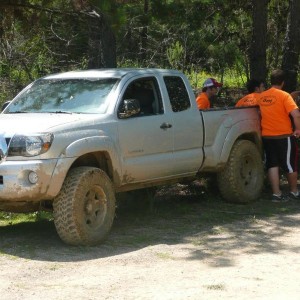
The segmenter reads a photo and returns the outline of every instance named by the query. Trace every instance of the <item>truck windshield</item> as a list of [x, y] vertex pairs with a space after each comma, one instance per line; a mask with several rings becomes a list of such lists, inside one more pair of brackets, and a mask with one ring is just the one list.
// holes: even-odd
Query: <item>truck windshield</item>
[[6, 109], [3, 113], [50, 113], [48, 112], [57, 113], [105, 113], [108, 106], [109, 95], [116, 85], [117, 85], [118, 79], [112, 78], [106, 79], [92, 78], [86, 79], [42, 79], [38, 80], [19, 94]]

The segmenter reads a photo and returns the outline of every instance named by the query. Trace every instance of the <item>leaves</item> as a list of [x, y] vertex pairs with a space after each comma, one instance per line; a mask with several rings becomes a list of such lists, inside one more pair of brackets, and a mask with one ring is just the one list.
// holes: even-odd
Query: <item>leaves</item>
[[[2, 101], [15, 95], [18, 89], [30, 81], [45, 74], [78, 68], [112, 66], [117, 56], [117, 66], [126, 66], [176, 68], [186, 71], [202, 71], [222, 76], [231, 69], [243, 75], [249, 75], [249, 51], [252, 35], [252, 1], [244, 0], [231, 1], [217, 0], [67, 0], [1, 0], [0, 5], [0, 73], [2, 92]], [[289, 0], [270, 0], [268, 8], [267, 65], [268, 69], [280, 66], [283, 51], [282, 47], [286, 29], [286, 18], [289, 6]]]

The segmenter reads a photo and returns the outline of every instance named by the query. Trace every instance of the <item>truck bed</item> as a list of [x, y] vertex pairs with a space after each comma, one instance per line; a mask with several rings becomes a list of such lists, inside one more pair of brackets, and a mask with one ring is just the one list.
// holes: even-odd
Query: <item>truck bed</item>
[[[201, 171], [216, 171], [216, 166], [221, 169], [225, 164], [229, 155], [233, 143], [240, 137], [238, 136], [239, 132], [244, 131], [243, 138], [249, 133], [249, 140], [251, 140], [257, 144], [261, 144], [260, 137], [252, 133], [260, 132], [260, 122], [259, 109], [256, 105], [255, 107], [241, 107], [237, 108], [235, 107], [221, 108], [199, 111], [202, 118], [204, 131], [204, 139], [203, 143], [205, 156]], [[257, 138], [253, 138], [253, 136], [257, 136]]]

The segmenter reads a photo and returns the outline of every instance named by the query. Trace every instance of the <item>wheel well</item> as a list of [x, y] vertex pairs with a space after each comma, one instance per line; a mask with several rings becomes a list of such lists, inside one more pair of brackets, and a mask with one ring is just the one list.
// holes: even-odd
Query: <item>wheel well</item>
[[87, 153], [77, 158], [72, 165], [70, 169], [77, 167], [84, 166], [94, 167], [99, 168], [106, 172], [107, 175], [113, 180], [112, 164], [111, 160], [107, 152], [93, 152], [91, 153]]
[[258, 148], [261, 154], [263, 153], [262, 143], [261, 139], [257, 134], [251, 133], [246, 133], [242, 135], [237, 139], [240, 140], [247, 140], [253, 142]]

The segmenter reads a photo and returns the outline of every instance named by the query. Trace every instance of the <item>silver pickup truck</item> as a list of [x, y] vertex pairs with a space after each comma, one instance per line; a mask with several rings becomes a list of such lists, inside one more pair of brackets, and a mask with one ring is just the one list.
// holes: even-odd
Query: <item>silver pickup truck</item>
[[105, 69], [100, 70], [77, 71], [52, 75], [36, 80], [19, 93], [4, 109], [0, 116], [0, 210], [15, 212], [28, 212], [43, 209], [53, 209], [54, 221], [58, 234], [65, 243], [76, 245], [85, 245], [99, 243], [107, 236], [113, 223], [115, 212], [115, 194], [122, 192], [165, 184], [188, 179], [195, 179], [196, 175], [203, 172], [216, 172], [220, 193], [226, 200], [236, 202], [248, 202], [258, 198], [262, 188], [264, 174], [263, 170], [259, 114], [257, 108], [233, 108], [198, 111], [193, 91], [185, 75], [175, 70], [151, 69]]

